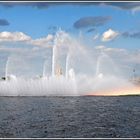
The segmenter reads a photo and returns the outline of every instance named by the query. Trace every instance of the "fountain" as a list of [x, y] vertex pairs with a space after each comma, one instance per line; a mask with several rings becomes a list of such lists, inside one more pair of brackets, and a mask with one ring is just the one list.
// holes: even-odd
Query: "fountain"
[[[41, 76], [26, 79], [22, 77], [16, 76], [9, 72], [9, 64], [12, 57], [8, 57], [6, 64], [5, 75], [5, 80], [0, 80], [0, 96], [68, 96], [91, 95], [97, 95], [97, 91], [99, 96], [104, 91], [115, 90], [120, 88], [129, 87], [136, 87], [132, 83], [122, 77], [118, 76], [118, 72], [117, 67], [113, 60], [102, 50], [98, 56], [96, 65], [92, 63], [92, 59], [85, 49], [85, 48], [81, 47], [76, 40], [73, 40], [68, 34], [61, 30], [59, 30], [55, 36], [54, 43], [52, 48], [52, 54], [51, 65], [49, 66], [46, 59], [43, 65], [43, 75]], [[78, 51], [82, 57], [86, 58], [85, 62], [87, 62], [85, 66], [88, 70], [88, 62], [90, 66], [95, 67], [96, 71], [91, 74], [85, 73], [81, 73], [82, 69], [80, 66], [83, 62], [78, 60], [79, 58], [77, 55]], [[66, 55], [65, 60], [65, 68], [62, 67], [60, 59], [62, 48], [63, 45], [67, 50], [65, 54]], [[46, 67], [51, 67], [51, 75], [48, 72]], [[79, 73], [77, 67], [79, 67], [80, 71]], [[74, 60], [75, 64], [72, 63]], [[78, 59], [74, 59], [77, 58], [78, 57]]]
[[56, 73], [57, 66], [58, 54], [58, 49], [56, 45], [53, 46], [53, 50], [52, 63], [52, 77], [54, 77]]
[[8, 79], [8, 70], [9, 60], [9, 56], [6, 63], [5, 74], [5, 79], [8, 80], [7, 77]]

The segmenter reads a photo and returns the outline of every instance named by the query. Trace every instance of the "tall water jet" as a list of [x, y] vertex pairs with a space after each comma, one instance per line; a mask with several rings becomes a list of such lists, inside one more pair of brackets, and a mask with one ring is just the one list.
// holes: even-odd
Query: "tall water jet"
[[10, 61], [9, 58], [9, 56], [6, 62], [5, 73], [5, 79], [8, 80], [8, 73], [9, 61]]
[[57, 47], [55, 44], [53, 47], [52, 61], [52, 77], [54, 77], [56, 73], [54, 72], [56, 72], [57, 62], [57, 58], [58, 54]]
[[58, 56], [59, 56], [58, 52], [58, 48], [61, 44], [61, 40], [60, 39], [62, 30], [61, 32], [61, 27], [58, 32], [57, 32], [55, 36], [53, 48], [52, 57], [52, 76], [53, 78], [56, 74], [57, 69], [59, 65], [58, 62], [58, 58], [59, 60]]
[[66, 70], [65, 75], [67, 80], [69, 78], [68, 74], [69, 76], [69, 71], [70, 59], [70, 53], [68, 53], [66, 59]]
[[52, 57], [52, 76], [53, 78], [56, 74], [57, 76], [58, 71], [61, 71], [61, 67], [59, 62], [60, 60], [59, 61], [60, 53], [61, 52], [59, 52], [62, 47], [65, 46], [65, 43], [68, 37], [68, 36], [65, 32], [61, 30], [61, 27], [58, 32], [56, 34], [54, 40], [53, 50], [52, 54], [53, 52]]

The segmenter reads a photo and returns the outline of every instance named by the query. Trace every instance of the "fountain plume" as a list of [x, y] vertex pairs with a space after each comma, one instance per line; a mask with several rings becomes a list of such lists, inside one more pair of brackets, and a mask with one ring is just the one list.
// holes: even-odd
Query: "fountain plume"
[[[43, 66], [43, 75], [25, 79], [24, 77], [17, 76], [17, 74], [12, 73], [9, 68], [9, 63], [15, 65], [11, 62], [15, 60], [15, 58], [8, 57], [6, 64], [5, 71], [5, 76], [6, 80], [0, 81], [0, 95], [3, 96], [61, 96], [66, 96], [89, 95], [100, 95], [104, 95], [104, 91], [112, 91], [120, 88], [129, 87], [135, 88], [135, 85], [126, 79], [120, 77], [116, 69], [116, 65], [112, 58], [103, 51], [98, 55], [97, 64], [91, 62], [96, 58], [92, 58], [84, 47], [69, 35], [60, 29], [56, 34], [54, 38], [54, 43], [52, 48], [52, 55], [51, 64], [48, 63], [48, 59], [45, 59]], [[95, 71], [90, 74], [82, 71], [84, 68], [89, 69], [93, 67], [95, 68]], [[63, 68], [61, 62], [61, 58], [60, 60], [61, 55], [65, 55], [65, 63]], [[51, 70], [51, 74], [48, 74], [48, 66]], [[65, 54], [61, 53], [65, 50]], [[81, 66], [84, 62], [85, 65]], [[17, 64], [20, 64], [19, 60]], [[27, 61], [20, 61], [25, 62]], [[138, 88], [137, 91], [138, 94]], [[79, 67], [79, 72], [78, 70]]]

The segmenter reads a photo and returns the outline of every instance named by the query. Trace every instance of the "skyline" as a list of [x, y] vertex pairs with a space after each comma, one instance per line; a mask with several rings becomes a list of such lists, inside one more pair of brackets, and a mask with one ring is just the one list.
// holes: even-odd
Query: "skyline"
[[[103, 3], [86, 3], [79, 4], [81, 3], [72, 4], [74, 3], [52, 3], [44, 2], [40, 3], [35, 2], [27, 3], [4, 3], [0, 2], [0, 56], [1, 60], [0, 65], [1, 65], [0, 74], [2, 76], [4, 75], [6, 62], [9, 56], [13, 56], [17, 58], [18, 53], [31, 57], [32, 55], [36, 57], [30, 62], [31, 65], [34, 64], [36, 71], [40, 75], [41, 71], [40, 67], [43, 67], [44, 60], [48, 51], [54, 40], [54, 35], [60, 28], [67, 33], [73, 38], [79, 41], [91, 54], [95, 55], [96, 51], [94, 50], [99, 50], [103, 49], [106, 53], [118, 63], [129, 67], [128, 73], [133, 69], [134, 65], [139, 65], [140, 53], [139, 45], [140, 43], [140, 29], [139, 25], [140, 21], [139, 7], [140, 3], [132, 2], [133, 3], [128, 2], [122, 3], [123, 2]], [[25, 68], [27, 65], [25, 63]], [[126, 69], [124, 70], [124, 74]]]

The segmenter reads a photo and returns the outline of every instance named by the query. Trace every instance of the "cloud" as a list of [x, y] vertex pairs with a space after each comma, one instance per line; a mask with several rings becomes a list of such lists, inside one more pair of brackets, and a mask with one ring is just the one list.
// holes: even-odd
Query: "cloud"
[[52, 45], [53, 39], [53, 35], [49, 34], [45, 37], [40, 38], [36, 39], [33, 39], [29, 36], [22, 32], [11, 32], [3, 31], [5, 32], [0, 32], [0, 41], [1, 43], [6, 42], [11, 42], [9, 43], [16, 42], [21, 42], [27, 44], [25, 45], [30, 45], [38, 47], [51, 47]]
[[99, 34], [97, 34], [93, 36], [93, 40], [95, 40], [99, 38]]
[[116, 38], [119, 34], [119, 32], [118, 31], [114, 31], [111, 29], [107, 30], [107, 31], [103, 33], [102, 37], [102, 41], [110, 41]]
[[46, 9], [50, 7], [56, 6], [67, 5], [86, 5], [84, 4], [88, 5], [85, 3], [81, 3], [77, 2], [79, 3], [71, 2], [0, 2], [0, 5], [5, 7], [10, 8], [17, 6], [27, 6], [36, 8], [41, 9]]
[[5, 32], [0, 32], [0, 42], [4, 42], [7, 41], [5, 42], [14, 41], [26, 41], [31, 40], [31, 37], [21, 32], [11, 32], [3, 31]]
[[95, 49], [98, 50], [103, 50], [105, 52], [125, 52], [127, 50], [120, 48], [115, 48], [107, 47], [103, 45], [98, 45], [100, 46], [96, 46]]
[[126, 50], [125, 49], [117, 48], [105, 48], [105, 51], [108, 52], [125, 52]]
[[16, 6], [29, 6], [39, 8], [39, 9], [46, 8], [54, 6], [56, 6], [61, 5], [59, 6], [64, 5], [89, 5], [89, 3], [81, 2], [76, 3], [78, 2], [74, 3], [76, 2], [0, 2], [0, 6], [1, 4], [2, 6], [10, 8]]
[[51, 30], [56, 31], [58, 29], [57, 26], [51, 26], [47, 28], [49, 29], [47, 30]]
[[96, 46], [95, 49], [100, 50], [101, 49], [105, 49], [106, 47], [102, 45], [98, 45], [100, 46]]
[[109, 6], [116, 7], [120, 9], [126, 10], [130, 10], [139, 9], [140, 5], [140, 2], [94, 2], [90, 1], [92, 2], [0, 2], [0, 5], [7, 7], [22, 6], [30, 6], [35, 7], [40, 9], [44, 8], [48, 8], [54, 6], [69, 5], [73, 5], [78, 6], [76, 5], [83, 6], [87, 5], [90, 6], [94, 6], [92, 5], [99, 6]]
[[119, 61], [126, 61], [126, 59], [128, 59], [131, 53], [129, 54], [128, 50], [127, 50], [123, 48], [117, 48], [107, 47], [103, 45], [99, 45], [99, 46], [94, 47], [94, 50], [98, 51], [99, 53], [103, 52], [114, 58], [118, 57], [116, 58], [121, 60]]
[[105, 5], [108, 5], [121, 8], [122, 9], [128, 10], [132, 10], [140, 6], [140, 2], [107, 2], [109, 3], [105, 3]]
[[101, 26], [105, 24], [112, 19], [110, 18], [112, 17], [106, 16], [102, 17], [104, 16], [98, 16], [94, 17], [90, 16], [92, 17], [85, 17], [81, 18], [74, 23], [73, 26], [78, 29], [83, 28], [90, 27], [94, 27]]
[[95, 31], [95, 29], [93, 28], [89, 29], [88, 28], [87, 33], [89, 33]]
[[128, 37], [131, 38], [135, 38], [140, 39], [140, 31], [136, 31], [138, 32], [126, 32], [122, 33], [122, 36], [128, 38]]
[[43, 7], [47, 7], [50, 5], [46, 2], [41, 3], [43, 2], [0, 2], [0, 6], [1, 5], [5, 7], [11, 8], [15, 6], [28, 6], [40, 8]]
[[122, 10], [131, 10], [133, 13], [138, 12], [140, 11], [140, 2], [109, 2], [105, 3], [101, 3], [100, 5], [111, 6], [111, 7], [115, 7]]
[[47, 36], [39, 39], [33, 40], [32, 39], [30, 43], [33, 45], [43, 47], [51, 47], [52, 44], [50, 43], [53, 41], [54, 37], [53, 35], [49, 34]]
[[11, 24], [5, 19], [0, 19], [0, 26], [6, 26]]
[[12, 46], [12, 48], [5, 46], [1, 46], [0, 48], [0, 52], [8, 52], [12, 53], [10, 52], [15, 53], [19, 53], [23, 52], [23, 49], [21, 48], [13, 48]]

